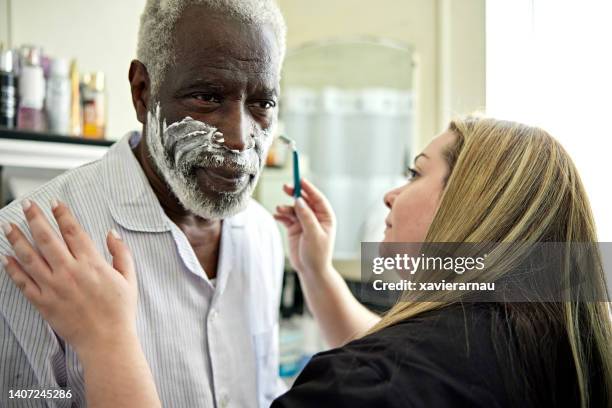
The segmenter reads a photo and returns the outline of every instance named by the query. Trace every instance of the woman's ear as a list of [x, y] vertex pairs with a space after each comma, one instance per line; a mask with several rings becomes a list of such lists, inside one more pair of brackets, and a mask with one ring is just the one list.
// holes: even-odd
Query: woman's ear
[[151, 93], [150, 84], [150, 80], [147, 69], [143, 63], [138, 60], [133, 60], [130, 65], [129, 74], [129, 78], [133, 104], [136, 112], [137, 120], [144, 125], [146, 121], [148, 109], [148, 104]]

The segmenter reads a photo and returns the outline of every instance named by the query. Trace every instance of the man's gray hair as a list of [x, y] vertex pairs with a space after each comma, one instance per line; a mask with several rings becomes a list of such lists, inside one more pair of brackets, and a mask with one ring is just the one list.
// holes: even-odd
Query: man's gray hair
[[157, 95], [160, 84], [167, 69], [174, 59], [172, 37], [176, 23], [187, 6], [194, 5], [202, 5], [233, 18], [248, 24], [270, 25], [274, 32], [280, 51], [280, 62], [284, 58], [286, 43], [286, 26], [282, 15], [278, 6], [274, 0], [147, 0], [141, 19], [138, 38], [137, 57], [146, 67], [151, 81], [152, 95]]

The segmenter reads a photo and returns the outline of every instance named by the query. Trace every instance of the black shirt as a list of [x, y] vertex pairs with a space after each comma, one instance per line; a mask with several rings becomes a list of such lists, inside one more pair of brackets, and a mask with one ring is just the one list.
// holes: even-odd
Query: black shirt
[[[315, 355], [303, 370], [290, 390], [273, 402], [272, 408], [331, 407], [508, 407], [536, 405], [521, 395], [520, 379], [531, 376], [529, 372], [513, 369], [512, 359], [517, 355], [506, 338], [494, 344], [492, 335], [506, 337], [498, 329], [497, 308], [485, 305], [457, 305], [436, 311], [428, 312], [352, 342], [342, 347]], [[555, 401], [574, 406], [576, 396], [572, 384], [567, 384], [566, 390], [558, 389], [560, 399], [545, 397], [546, 406], [558, 405]], [[570, 371], [560, 377], [572, 376]], [[571, 354], [565, 354], [565, 359], [571, 359]], [[511, 384], [520, 385], [513, 389]]]

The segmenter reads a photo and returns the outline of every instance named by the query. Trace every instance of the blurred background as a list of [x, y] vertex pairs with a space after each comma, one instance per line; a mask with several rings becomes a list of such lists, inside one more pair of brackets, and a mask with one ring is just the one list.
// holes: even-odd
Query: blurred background
[[[283, 72], [279, 131], [296, 140], [301, 157], [302, 171], [326, 192], [337, 213], [339, 224], [335, 263], [357, 295], [360, 291], [360, 242], [381, 240], [386, 210], [381, 200], [384, 192], [402, 183], [405, 168], [432, 137], [444, 130], [452, 116], [479, 111], [500, 118], [542, 126], [563, 143], [575, 160], [592, 201], [601, 241], [612, 241], [612, 199], [607, 164], [612, 144], [608, 119], [612, 89], [612, 56], [610, 50], [612, 3], [592, 0], [342, 0], [278, 0], [288, 26], [288, 51]], [[138, 23], [145, 0], [0, 0], [0, 43], [4, 44], [0, 69], [2, 83], [0, 133], [1, 204], [19, 197], [61, 172], [100, 157], [114, 140], [139, 127], [133, 110], [127, 77], [130, 61], [135, 57]], [[290, 380], [308, 355], [324, 347], [304, 308], [297, 278], [289, 269], [284, 280], [281, 373]], [[274, 143], [255, 196], [268, 210], [289, 200], [281, 193], [280, 184], [291, 181], [291, 158], [284, 145]], [[370, 307], [383, 311], [390, 303], [383, 301]]]

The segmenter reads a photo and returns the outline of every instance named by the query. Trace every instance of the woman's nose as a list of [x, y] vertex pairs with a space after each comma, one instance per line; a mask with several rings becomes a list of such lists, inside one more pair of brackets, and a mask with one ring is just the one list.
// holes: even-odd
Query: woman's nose
[[398, 192], [397, 188], [386, 193], [384, 197], [384, 202], [386, 206], [387, 206], [390, 210], [392, 206], [394, 201], [398, 194]]

